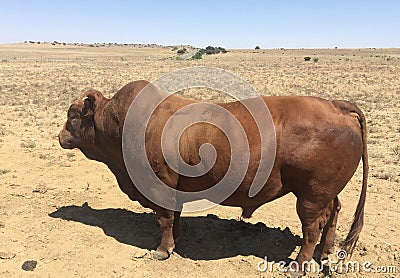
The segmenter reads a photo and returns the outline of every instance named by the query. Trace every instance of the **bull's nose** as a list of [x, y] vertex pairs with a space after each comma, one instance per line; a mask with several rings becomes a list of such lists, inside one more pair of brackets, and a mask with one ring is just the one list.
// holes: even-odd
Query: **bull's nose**
[[69, 143], [68, 145], [65, 139], [64, 140], [65, 136], [63, 136], [63, 130], [57, 135], [59, 143], [62, 148], [67, 149], [69, 148]]
[[59, 143], [62, 148], [64, 148], [63, 140], [62, 139], [61, 134], [62, 133], [58, 134], [58, 137], [57, 135]]
[[61, 145], [61, 135], [62, 131], [59, 131], [61, 132], [57, 135], [56, 136], [58, 139]]

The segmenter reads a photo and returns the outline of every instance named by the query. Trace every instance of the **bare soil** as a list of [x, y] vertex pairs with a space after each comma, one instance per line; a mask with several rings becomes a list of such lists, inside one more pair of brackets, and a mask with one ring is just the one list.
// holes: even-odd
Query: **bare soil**
[[[396, 266], [397, 273], [368, 273], [362, 270], [358, 273], [332, 274], [337, 277], [397, 277], [400, 270], [399, 260], [400, 200], [400, 49], [230, 50], [227, 54], [205, 56], [201, 61], [180, 61], [168, 59], [176, 54], [167, 48], [95, 47], [15, 44], [11, 45], [0, 45], [0, 277], [7, 277], [280, 277], [285, 275], [276, 270], [261, 272], [257, 269], [258, 263], [266, 257], [268, 262], [295, 259], [302, 238], [300, 222], [296, 214], [294, 196], [288, 195], [262, 207], [248, 220], [240, 220], [240, 209], [218, 206], [205, 212], [183, 214], [181, 227], [183, 237], [169, 260], [163, 261], [152, 260], [150, 250], [156, 247], [160, 238], [159, 227], [152, 212], [129, 200], [119, 189], [114, 177], [103, 164], [86, 159], [78, 150], [67, 151], [60, 148], [56, 137], [66, 119], [67, 108], [86, 88], [93, 87], [110, 97], [121, 87], [131, 81], [141, 79], [152, 80], [169, 71], [185, 67], [201, 65], [224, 68], [240, 75], [254, 86], [263, 95], [312, 95], [332, 99], [344, 99], [356, 102], [366, 114], [369, 133], [370, 174], [365, 212], [365, 225], [352, 258], [360, 263], [371, 262], [373, 272], [377, 267]], [[361, 188], [361, 166], [340, 196], [343, 206], [339, 219], [337, 234], [338, 244], [347, 235]], [[200, 90], [194, 97], [214, 101], [215, 95]], [[25, 261], [36, 261], [37, 265], [30, 272], [21, 269]], [[304, 61], [305, 56], [318, 57], [318, 62]], [[324, 273], [308, 273], [309, 277], [321, 277]]]

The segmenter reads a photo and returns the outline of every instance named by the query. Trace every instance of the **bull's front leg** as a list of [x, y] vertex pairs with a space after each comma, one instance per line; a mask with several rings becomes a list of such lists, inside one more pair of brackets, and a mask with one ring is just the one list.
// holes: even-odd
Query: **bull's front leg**
[[153, 253], [153, 258], [160, 260], [164, 260], [168, 258], [172, 253], [175, 246], [173, 227], [174, 225], [174, 212], [169, 210], [161, 210], [156, 212], [158, 220], [162, 233], [161, 241], [157, 249]]

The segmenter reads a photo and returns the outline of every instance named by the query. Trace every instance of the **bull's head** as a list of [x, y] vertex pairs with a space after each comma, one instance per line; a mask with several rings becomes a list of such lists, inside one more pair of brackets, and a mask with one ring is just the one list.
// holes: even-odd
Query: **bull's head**
[[95, 115], [98, 108], [105, 99], [101, 93], [92, 89], [83, 94], [83, 95], [69, 107], [67, 115], [67, 121], [58, 136], [61, 147], [65, 149], [69, 149], [78, 148], [85, 153], [90, 152], [94, 148], [95, 134]]

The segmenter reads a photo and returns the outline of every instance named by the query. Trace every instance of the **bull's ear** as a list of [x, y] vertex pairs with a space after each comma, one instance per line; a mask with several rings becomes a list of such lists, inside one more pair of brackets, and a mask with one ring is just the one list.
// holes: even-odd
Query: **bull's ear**
[[87, 96], [83, 98], [82, 114], [86, 117], [89, 117], [94, 115], [94, 113], [96, 105], [96, 98], [94, 95], [90, 94], [87, 95]]

